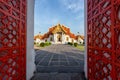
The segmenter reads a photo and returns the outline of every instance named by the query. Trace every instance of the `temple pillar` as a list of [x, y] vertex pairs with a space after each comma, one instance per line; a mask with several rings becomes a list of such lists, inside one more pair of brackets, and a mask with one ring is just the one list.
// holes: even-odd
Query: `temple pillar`
[[85, 77], [88, 78], [87, 71], [88, 73], [87, 68], [88, 68], [87, 65], [87, 0], [85, 0], [84, 3], [85, 10], [84, 11], [84, 26], [85, 24], [84, 30], [85, 34], [84, 32], [85, 38], [85, 47], [84, 60], [84, 67]]
[[57, 34], [55, 32], [54, 37], [54, 44], [56, 44], [57, 40], [56, 36], [57, 38]]
[[33, 40], [34, 34], [34, 0], [27, 0], [27, 42], [26, 40], [27, 44], [26, 49], [27, 49], [26, 58], [27, 56], [26, 60], [26, 64], [27, 62], [26, 67], [26, 80], [31, 80], [29, 79], [33, 76], [33, 72], [35, 71], [35, 63], [34, 65], [35, 58], [35, 54], [33, 46], [34, 46], [34, 38]]

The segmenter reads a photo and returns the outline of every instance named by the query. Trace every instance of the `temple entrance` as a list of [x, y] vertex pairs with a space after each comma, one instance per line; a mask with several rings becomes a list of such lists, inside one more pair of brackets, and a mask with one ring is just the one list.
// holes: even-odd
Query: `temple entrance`
[[62, 42], [62, 35], [60, 34], [58, 34], [57, 39], [58, 42]]

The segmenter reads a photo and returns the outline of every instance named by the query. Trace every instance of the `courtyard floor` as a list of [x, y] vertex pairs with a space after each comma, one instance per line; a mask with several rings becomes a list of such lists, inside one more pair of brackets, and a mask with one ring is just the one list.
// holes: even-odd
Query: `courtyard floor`
[[32, 80], [84, 80], [83, 77], [84, 77], [83, 73], [84, 63], [84, 53], [82, 52], [78, 49], [69, 45], [68, 45], [56, 44], [58, 45], [54, 45], [48, 46], [40, 50], [37, 50], [36, 53], [35, 60], [36, 68], [36, 72]]

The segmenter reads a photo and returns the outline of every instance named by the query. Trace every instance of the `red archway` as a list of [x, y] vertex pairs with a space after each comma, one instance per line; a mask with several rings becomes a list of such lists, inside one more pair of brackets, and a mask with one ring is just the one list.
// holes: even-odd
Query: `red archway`
[[[88, 76], [89, 80], [102, 80], [106, 79], [111, 80], [109, 79], [115, 80], [119, 80], [120, 78], [120, 14], [119, 16], [120, 10], [120, 0], [87, 0], [88, 4], [87, 2], [88, 7], [87, 14], [88, 19], [87, 20], [87, 32], [88, 54]], [[1, 0], [0, 3], [0, 69], [0, 80], [4, 79], [21, 80], [25, 80], [26, 70], [26, 0]]]

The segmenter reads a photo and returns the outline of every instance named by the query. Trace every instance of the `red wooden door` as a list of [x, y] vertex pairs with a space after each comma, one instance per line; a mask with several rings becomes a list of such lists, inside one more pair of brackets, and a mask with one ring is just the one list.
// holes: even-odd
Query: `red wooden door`
[[88, 76], [89, 80], [120, 80], [120, 0], [87, 0], [87, 32], [88, 54], [87, 52], [88, 56]]
[[0, 80], [25, 80], [26, 78], [26, 0], [0, 0]]

